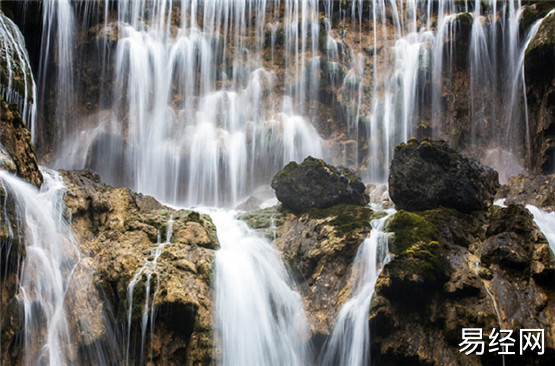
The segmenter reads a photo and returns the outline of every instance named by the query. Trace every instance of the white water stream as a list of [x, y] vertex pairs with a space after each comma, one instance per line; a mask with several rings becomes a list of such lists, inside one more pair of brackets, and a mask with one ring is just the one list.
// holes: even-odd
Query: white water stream
[[326, 344], [322, 361], [322, 365], [332, 366], [337, 365], [370, 365], [370, 331], [368, 325], [368, 314], [376, 281], [383, 267], [389, 260], [389, 252], [388, 243], [389, 233], [383, 232], [387, 220], [395, 213], [395, 209], [386, 210], [387, 215], [379, 219], [371, 220], [372, 229], [368, 238], [360, 245], [352, 267], [351, 280], [354, 284], [353, 294], [342, 307], [336, 319], [332, 333]]
[[270, 242], [251, 229], [244, 223], [234, 219], [234, 211], [212, 210], [208, 211], [218, 229], [218, 237], [221, 247], [215, 257], [215, 322], [216, 340], [221, 352], [220, 364], [225, 366], [248, 365], [283, 365], [300, 366], [309, 364], [309, 331], [304, 312], [304, 306], [300, 295], [291, 288], [292, 282], [281, 260], [279, 252], [272, 246]]
[[0, 170], [0, 180], [8, 195], [13, 195], [18, 218], [24, 222], [23, 226], [25, 241], [25, 256], [20, 276], [19, 297], [23, 304], [24, 314], [24, 328], [25, 364], [30, 365], [46, 364], [55, 365], [67, 365], [73, 357], [66, 309], [64, 304], [67, 291], [80, 256], [72, 235], [71, 230], [63, 215], [65, 205], [63, 201], [64, 186], [60, 175], [50, 170], [43, 170], [44, 182], [40, 192], [34, 187], [4, 171]]

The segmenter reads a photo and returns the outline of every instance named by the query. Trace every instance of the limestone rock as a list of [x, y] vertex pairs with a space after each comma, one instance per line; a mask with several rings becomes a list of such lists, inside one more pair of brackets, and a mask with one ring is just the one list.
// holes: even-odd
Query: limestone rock
[[515, 203], [524, 205], [529, 204], [536, 206], [548, 211], [555, 211], [555, 175], [547, 175], [529, 176], [520, 175], [510, 178], [507, 184], [501, 186], [497, 194], [496, 198], [505, 198], [505, 204]]
[[391, 164], [389, 179], [389, 192], [392, 200], [398, 208], [410, 211], [417, 211], [441, 207], [452, 208], [463, 211], [483, 210], [490, 206], [499, 185], [497, 172], [490, 168], [482, 165], [473, 159], [461, 155], [442, 141], [423, 140], [420, 144], [416, 139], [411, 139], [407, 142], [397, 146]]
[[[275, 239], [273, 243], [281, 252], [286, 263], [297, 283], [299, 292], [303, 298], [312, 336], [312, 341], [317, 352], [330, 332], [341, 306], [348, 298], [353, 285], [350, 281], [350, 271], [359, 246], [368, 235], [371, 229], [370, 222], [372, 218], [378, 217], [379, 213], [373, 211], [367, 206], [341, 204], [325, 209], [311, 209], [301, 214], [295, 214], [283, 209], [273, 208], [254, 211], [239, 216], [250, 225], [268, 236], [273, 235]], [[276, 228], [268, 235], [268, 230], [273, 224]]]
[[[80, 307], [97, 325], [96, 332], [86, 338], [76, 337], [77, 354], [83, 354], [91, 344], [102, 344], [110, 339], [102, 325], [101, 314], [115, 314], [116, 326], [126, 330], [129, 307], [128, 288], [130, 282], [152, 256], [157, 243], [170, 242], [163, 247], [151, 279], [150, 300], [157, 309], [156, 324], [152, 342], [148, 336], [145, 348], [145, 355], [152, 354], [152, 365], [208, 365], [213, 363], [212, 308], [212, 291], [210, 285], [214, 253], [218, 246], [215, 227], [208, 216], [189, 210], [173, 210], [162, 205], [151, 197], [141, 195], [124, 188], [114, 188], [102, 183], [97, 174], [90, 171], [61, 171], [67, 186], [66, 203], [76, 237], [83, 254], [79, 268], [75, 275], [76, 288], [83, 296], [75, 296], [75, 307]], [[131, 349], [133, 363], [138, 362], [141, 330], [140, 326], [145, 298], [145, 287], [147, 278], [146, 272], [139, 276], [132, 296]], [[84, 306], [90, 302], [82, 300], [92, 293], [101, 300], [94, 309]], [[169, 231], [170, 219], [173, 227]]]
[[[553, 321], [555, 298], [552, 291], [554, 280], [555, 261], [546, 241], [533, 222], [530, 214], [524, 207], [514, 205], [506, 208], [494, 207], [487, 213], [463, 213], [447, 209], [432, 210], [413, 213], [398, 212], [402, 219], [393, 217], [387, 228], [405, 240], [390, 263], [386, 264], [377, 281], [369, 315], [371, 338], [372, 364], [383, 365], [403, 364], [420, 365], [435, 365], [458, 364], [473, 365], [496, 364], [502, 362], [501, 357], [494, 353], [485, 352], [482, 356], [464, 354], [459, 351], [463, 328], [479, 328], [483, 330], [484, 340], [488, 340], [493, 328], [517, 330], [526, 328], [546, 330], [545, 354], [541, 356], [531, 352], [522, 356], [518, 355], [504, 358], [507, 364], [530, 365], [549, 364], [555, 362], [555, 327]], [[452, 236], [457, 233], [465, 232], [464, 236]]]
[[[16, 105], [11, 105], [0, 99], [1, 108], [0, 113], [0, 142], [5, 153], [1, 155], [8, 155], [15, 166], [15, 173], [20, 177], [37, 187], [41, 186], [43, 179], [42, 174], [39, 169], [37, 160], [34, 148], [31, 142], [31, 136], [30, 132], [23, 121]], [[8, 160], [2, 159], [2, 165], [8, 168], [7, 170], [13, 172], [13, 167]]]
[[368, 204], [369, 198], [365, 191], [365, 186], [360, 179], [351, 171], [345, 168], [336, 168], [327, 164], [323, 161], [309, 156], [300, 165], [295, 162], [291, 162], [275, 175], [272, 181], [272, 187], [276, 192], [277, 199], [286, 207], [294, 211], [299, 212], [312, 208], [327, 208], [341, 203], [363, 205]]

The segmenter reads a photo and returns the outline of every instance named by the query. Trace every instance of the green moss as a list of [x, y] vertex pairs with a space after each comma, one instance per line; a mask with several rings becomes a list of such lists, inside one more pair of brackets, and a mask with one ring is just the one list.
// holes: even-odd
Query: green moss
[[401, 210], [396, 213], [390, 220], [387, 225], [387, 230], [394, 233], [394, 237], [390, 241], [390, 251], [395, 254], [400, 254], [409, 248], [414, 244], [418, 242], [438, 241], [438, 228], [431, 222], [433, 222], [434, 210], [415, 212], [414, 213]]
[[443, 265], [440, 256], [441, 251], [439, 243], [436, 241], [432, 241], [428, 243], [420, 242], [403, 252], [399, 257], [406, 271], [404, 275], [405, 278], [411, 278], [415, 275], [425, 282], [438, 282], [444, 274]]
[[341, 234], [345, 234], [356, 229], [363, 228], [370, 230], [370, 222], [372, 218], [373, 212], [371, 208], [367, 206], [344, 204], [340, 204], [328, 208], [322, 209], [312, 208], [307, 212], [309, 216], [314, 219], [334, 218], [328, 223], [334, 226], [336, 231]]

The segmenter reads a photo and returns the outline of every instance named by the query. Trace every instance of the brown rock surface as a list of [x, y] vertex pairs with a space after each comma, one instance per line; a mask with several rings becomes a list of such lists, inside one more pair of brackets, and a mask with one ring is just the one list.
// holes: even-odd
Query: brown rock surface
[[[427, 237], [415, 235], [411, 243], [386, 265], [377, 282], [369, 317], [369, 324], [371, 331], [373, 364], [386, 365], [398, 364], [429, 365], [463, 364], [467, 365], [494, 364], [501, 362], [501, 357], [488, 351], [488, 338], [493, 328], [513, 330], [518, 342], [519, 329], [545, 329], [545, 355], [541, 356], [531, 352], [522, 356], [506, 357], [505, 361], [511, 365], [536, 365], [553, 363], [555, 359], [555, 328], [552, 320], [555, 313], [555, 297], [553, 293], [555, 262], [545, 239], [532, 220], [531, 214], [522, 206], [512, 205], [506, 208], [493, 207], [487, 215], [463, 214], [442, 210], [440, 217], [434, 210], [412, 213], [419, 219], [405, 220], [407, 230], [413, 224], [428, 223]], [[467, 356], [459, 351], [463, 328], [482, 328], [487, 351], [481, 357], [474, 354]], [[466, 238], [452, 239], [443, 234], [449, 230], [468, 233]], [[395, 236], [402, 235], [402, 230], [396, 227]]]
[[548, 211], [555, 211], [555, 175], [537, 176], [530, 177], [521, 175], [510, 178], [507, 184], [500, 187], [496, 197], [498, 199], [505, 198], [505, 204], [515, 203], [524, 205], [529, 204], [536, 206]]
[[[34, 148], [31, 142], [31, 135], [23, 120], [18, 110], [16, 105], [11, 105], [0, 99], [1, 108], [0, 113], [0, 143], [15, 165], [15, 171], [17, 175], [32, 184], [39, 188], [42, 183], [43, 178], [38, 166]], [[13, 171], [13, 166], [11, 166], [6, 170]]]
[[[61, 171], [67, 185], [66, 204], [83, 257], [74, 278], [82, 296], [75, 297], [75, 304], [93, 318], [94, 330], [92, 335], [77, 341], [79, 356], [86, 355], [88, 345], [110, 340], [100, 316], [103, 312], [115, 314], [115, 325], [127, 330], [128, 302], [128, 285], [148, 259], [152, 260], [157, 243], [170, 241], [163, 248], [151, 279], [151, 302], [156, 288], [156, 280], [161, 281], [153, 303], [157, 309], [155, 328], [152, 343], [147, 332], [145, 356], [152, 355], [152, 365], [207, 365], [213, 363], [211, 269], [214, 251], [218, 246], [215, 228], [208, 216], [185, 210], [173, 210], [161, 205], [152, 198], [134, 193], [124, 188], [113, 188], [101, 183], [97, 175], [89, 171]], [[148, 271], [144, 271], [134, 289], [131, 334], [131, 360], [138, 362], [140, 342], [140, 324], [145, 298], [145, 282]], [[174, 219], [170, 238], [166, 238], [167, 226], [170, 218]], [[84, 299], [96, 297], [100, 299], [98, 304], [92, 304]], [[82, 308], [88, 304], [91, 308]]]

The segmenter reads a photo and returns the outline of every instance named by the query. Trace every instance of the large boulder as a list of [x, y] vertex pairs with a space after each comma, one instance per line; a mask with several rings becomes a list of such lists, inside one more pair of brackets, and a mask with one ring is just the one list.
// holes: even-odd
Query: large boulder
[[293, 161], [288, 164], [273, 177], [271, 186], [275, 191], [278, 199], [285, 207], [297, 212], [305, 211], [310, 208], [327, 208], [342, 203], [346, 204], [365, 205], [369, 203], [369, 198], [365, 191], [365, 186], [360, 179], [350, 170], [346, 168], [337, 168], [327, 164], [322, 160], [309, 156], [300, 165]]
[[[123, 339], [130, 331], [129, 364], [139, 364], [141, 357], [141, 327], [149, 273], [151, 273], [149, 305], [156, 308], [154, 332], [146, 332], [143, 356], [149, 365], [210, 365], [214, 363], [211, 278], [214, 255], [218, 245], [215, 226], [207, 215], [188, 210], [171, 209], [161, 204], [151, 197], [135, 193], [126, 188], [114, 188], [102, 183], [97, 174], [86, 171], [60, 171], [67, 186], [65, 199], [74, 234], [82, 253], [81, 261], [74, 274], [75, 293], [68, 296], [70, 309], [78, 308], [92, 325], [87, 332], [79, 330], [79, 324], [70, 326], [78, 358], [74, 364], [89, 364], [85, 357], [90, 349], [112, 341], [101, 314], [113, 314], [115, 327], [124, 330]], [[149, 270], [144, 270], [158, 245], [163, 242], [168, 243], [163, 247], [154, 267]], [[130, 304], [129, 287], [133, 278], [137, 279]], [[114, 364], [124, 364], [124, 359], [117, 358], [109, 360]], [[132, 305], [131, 324], [128, 323], [130, 305]], [[92, 304], [90, 299], [98, 299], [98, 303]], [[118, 350], [124, 349], [118, 345]]]
[[400, 144], [396, 147], [391, 165], [389, 179], [389, 191], [392, 201], [396, 204], [397, 208], [409, 211], [417, 211], [442, 207], [447, 208], [453, 208], [465, 212], [487, 209], [492, 203], [499, 185], [497, 172], [471, 158], [463, 156], [442, 141], [424, 140], [420, 142], [412, 137], [407, 143]]
[[[400, 210], [388, 223], [387, 229], [392, 231], [396, 243], [393, 247], [394, 255], [391, 261], [385, 265], [377, 281], [368, 317], [371, 336], [372, 365], [409, 365], [500, 365], [503, 361], [497, 353], [487, 352], [487, 342], [494, 329], [510, 329], [518, 336], [520, 329], [545, 329], [545, 354], [539, 355], [535, 352], [527, 352], [523, 355], [504, 356], [507, 365], [551, 365], [555, 359], [555, 326], [553, 322], [555, 299], [553, 293], [555, 262], [547, 242], [534, 223], [530, 214], [522, 205], [511, 205], [506, 208], [494, 206], [487, 212], [462, 213], [452, 209], [439, 209], [408, 213]], [[459, 351], [463, 328], [481, 328], [486, 342], [486, 352], [480, 356], [475, 354], [467, 355]]]

